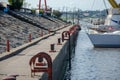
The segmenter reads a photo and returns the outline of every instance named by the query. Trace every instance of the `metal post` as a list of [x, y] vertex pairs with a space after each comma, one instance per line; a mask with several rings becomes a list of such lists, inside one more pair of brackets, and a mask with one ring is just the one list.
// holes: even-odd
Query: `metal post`
[[68, 15], [67, 10], [67, 6], [66, 9], [66, 23], [68, 18], [67, 15]]
[[73, 10], [73, 25], [74, 23], [74, 8]]
[[45, 11], [47, 11], [47, 5], [46, 0], [44, 0], [45, 6]]
[[29, 34], [29, 41], [30, 43], [32, 39], [32, 35], [30, 34]]
[[71, 70], [71, 47], [70, 38], [70, 34], [69, 36], [69, 70]]
[[7, 40], [6, 47], [7, 52], [10, 52], [10, 45], [9, 40]]
[[79, 8], [78, 10], [78, 15], [77, 13], [78, 17], [78, 23], [77, 21], [78, 26], [79, 24], [80, 18], [79, 20], [80, 16], [79, 14], [80, 12]]
[[39, 12], [40, 14], [41, 4], [41, 0], [39, 0]]

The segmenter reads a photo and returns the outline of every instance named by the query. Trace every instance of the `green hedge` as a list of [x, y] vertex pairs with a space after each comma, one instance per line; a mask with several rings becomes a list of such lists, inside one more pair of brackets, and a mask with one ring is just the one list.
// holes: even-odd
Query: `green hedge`
[[23, 4], [24, 0], [8, 0], [8, 1], [13, 8], [13, 9], [17, 9], [20, 10]]

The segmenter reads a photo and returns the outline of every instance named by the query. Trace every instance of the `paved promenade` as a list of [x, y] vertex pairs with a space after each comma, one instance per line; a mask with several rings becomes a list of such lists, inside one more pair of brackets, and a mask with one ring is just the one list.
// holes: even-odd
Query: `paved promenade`
[[[2, 78], [3, 78], [10, 75], [20, 75], [15, 79], [20, 80], [36, 80], [40, 79], [40, 78], [42, 74], [37, 74], [40, 76], [36, 76], [33, 78], [31, 78], [31, 74], [30, 70], [29, 61], [31, 58], [31, 57], [40, 52], [45, 52], [49, 54], [52, 58], [52, 60], [54, 60], [58, 54], [60, 50], [64, 44], [63, 42], [63, 45], [55, 45], [55, 48], [56, 52], [54, 53], [49, 53], [50, 48], [50, 44], [57, 44], [57, 39], [60, 38], [61, 38], [61, 33], [66, 30], [70, 30], [68, 29], [72, 26], [68, 26], [70, 27], [67, 27], [61, 30], [57, 31], [58, 32], [54, 35], [49, 37], [48, 38], [41, 41], [34, 45], [29, 47], [22, 51], [17, 55], [7, 59], [0, 62], [0, 80], [2, 80]], [[10, 53], [6, 53], [4, 54], [8, 54]]]

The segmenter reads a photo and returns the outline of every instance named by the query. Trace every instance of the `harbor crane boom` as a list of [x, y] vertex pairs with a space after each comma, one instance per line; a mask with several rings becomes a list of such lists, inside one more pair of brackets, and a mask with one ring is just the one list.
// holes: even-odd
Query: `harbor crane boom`
[[120, 8], [120, 5], [118, 4], [117, 3], [115, 0], [108, 0], [112, 7], [115, 8]]

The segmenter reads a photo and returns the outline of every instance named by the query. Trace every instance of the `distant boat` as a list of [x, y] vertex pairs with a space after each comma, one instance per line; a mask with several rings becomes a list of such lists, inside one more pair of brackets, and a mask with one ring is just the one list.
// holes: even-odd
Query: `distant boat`
[[109, 48], [120, 48], [120, 6], [118, 5], [117, 4], [114, 0], [109, 0], [111, 4], [113, 7], [114, 8], [109, 9], [107, 17], [105, 21], [105, 24], [103, 25], [101, 25], [97, 27], [93, 27], [89, 28], [89, 31], [88, 36], [93, 44], [95, 48], [96, 47]]

